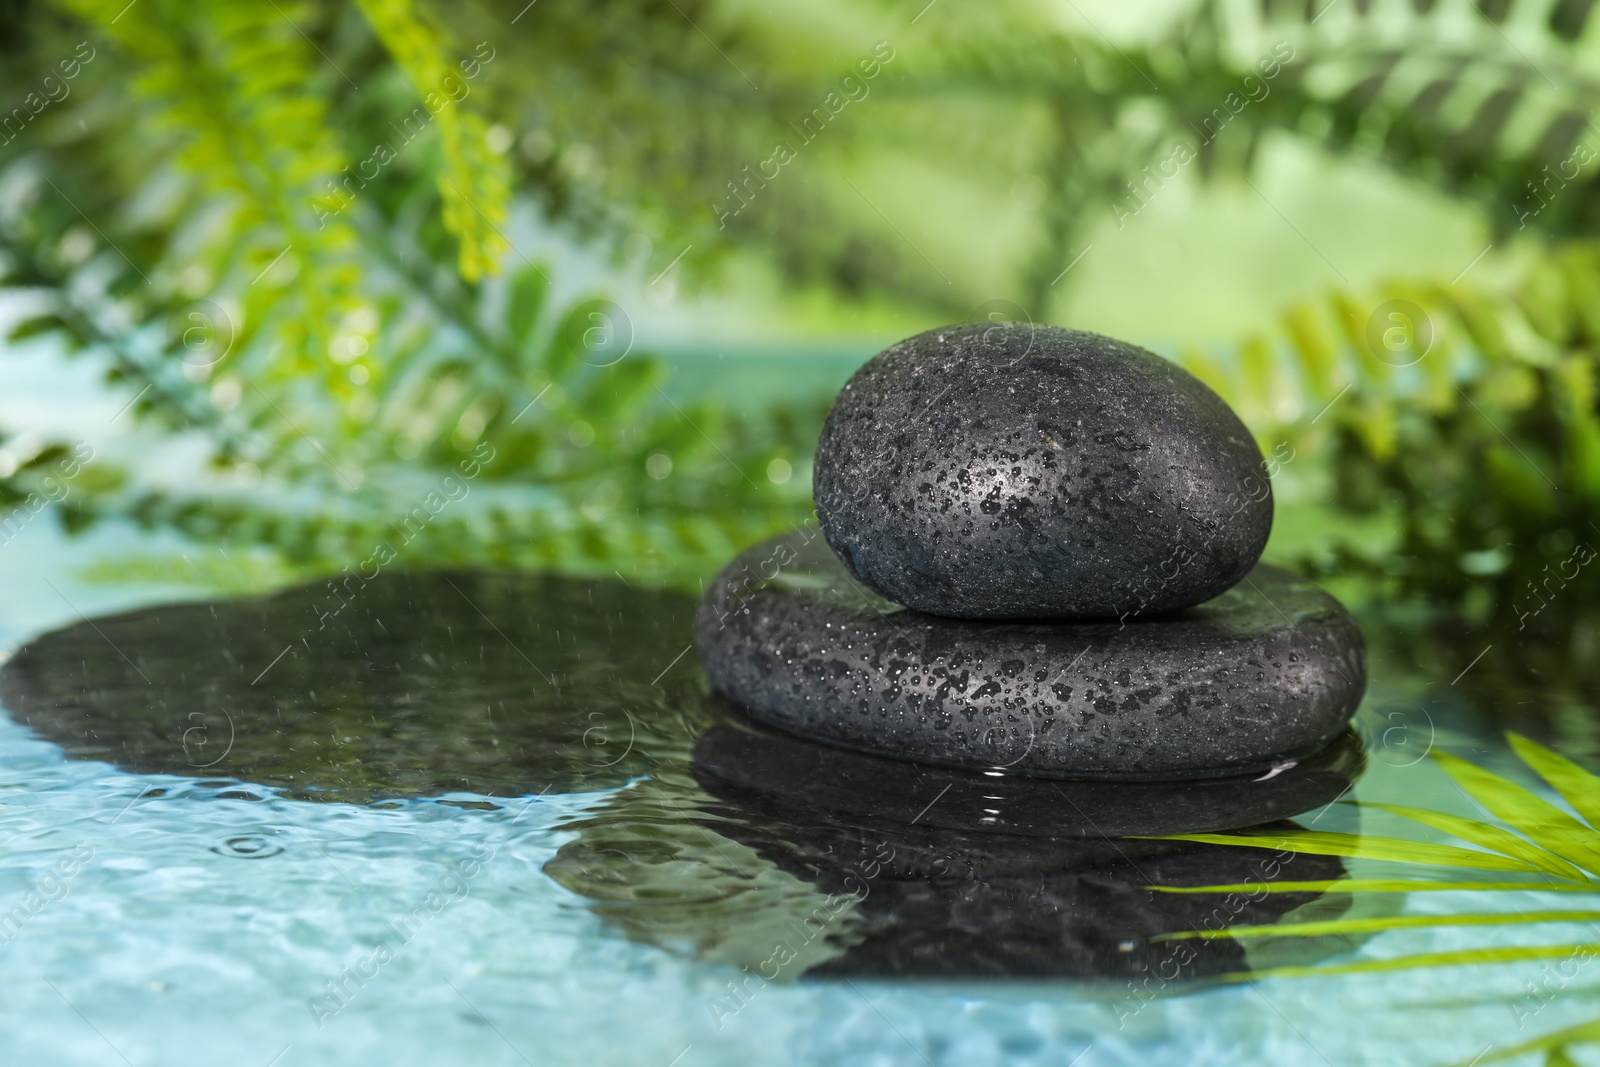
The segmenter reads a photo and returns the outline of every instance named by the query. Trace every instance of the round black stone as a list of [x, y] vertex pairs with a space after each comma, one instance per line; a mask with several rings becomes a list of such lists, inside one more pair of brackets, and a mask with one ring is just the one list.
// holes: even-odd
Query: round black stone
[[1263, 772], [1318, 752], [1343, 732], [1365, 689], [1365, 646], [1354, 619], [1332, 596], [1283, 569], [1259, 564], [1240, 585], [1198, 607], [1128, 623], [973, 622], [912, 612], [876, 596], [850, 577], [813, 527], [770, 540], [739, 555], [712, 581], [696, 615], [696, 647], [712, 684], [756, 719], [797, 734], [864, 751], [941, 765], [1067, 778], [1134, 780], [1201, 778]]
[[952, 326], [911, 337], [870, 359], [840, 392], [825, 423], [816, 454], [814, 492], [825, 537], [856, 577], [886, 597], [921, 611], [959, 618], [1115, 618], [1187, 607], [1221, 594], [1245, 576], [1259, 559], [1270, 532], [1274, 504], [1262, 456], [1249, 431], [1220, 397], [1184, 369], [1143, 349], [1095, 334], [1050, 327], [1012, 324]]

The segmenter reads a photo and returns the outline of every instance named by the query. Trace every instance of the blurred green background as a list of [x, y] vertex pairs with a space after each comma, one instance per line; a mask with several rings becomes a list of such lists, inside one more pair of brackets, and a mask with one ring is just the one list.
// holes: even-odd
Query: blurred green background
[[95, 568], [248, 588], [349, 567], [457, 564], [533, 567], [693, 588], [741, 546], [799, 521], [810, 509], [810, 452], [831, 396], [860, 362], [898, 338], [948, 322], [997, 318], [1089, 328], [1150, 346], [1202, 376], [1237, 407], [1272, 461], [1280, 509], [1269, 557], [1317, 575], [1360, 606], [1408, 621], [1445, 678], [1493, 637], [1487, 672], [1593, 695], [1600, 466], [1594, 371], [1600, 326], [1599, 131], [1589, 117], [1600, 89], [1600, 24], [1587, 0], [1464, 3], [1446, 0], [873, 2], [330, 0], [25, 0], [0, 11], [0, 542], [34, 522], [139, 524], [218, 551], [120, 554]]

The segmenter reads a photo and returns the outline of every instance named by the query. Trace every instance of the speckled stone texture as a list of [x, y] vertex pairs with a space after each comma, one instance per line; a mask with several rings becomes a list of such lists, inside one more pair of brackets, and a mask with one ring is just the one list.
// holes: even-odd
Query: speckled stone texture
[[933, 764], [1068, 778], [1146, 780], [1219, 777], [1261, 771], [1316, 753], [1343, 732], [1365, 689], [1365, 646], [1354, 620], [1331, 596], [1282, 569], [1260, 564], [1235, 588], [1196, 608], [1130, 623], [979, 623], [915, 613], [876, 596], [852, 579], [812, 527], [757, 545], [734, 559], [711, 583], [696, 615], [696, 647], [715, 687], [761, 722], [837, 745]]
[[1158, 613], [1201, 603], [1229, 589], [1254, 567], [1268, 539], [1274, 506], [1262, 456], [1249, 431], [1219, 396], [1186, 371], [1146, 350], [1095, 334], [1051, 327], [1011, 324], [951, 326], [912, 337], [875, 356], [852, 377], [832, 406], [819, 441], [813, 482], [818, 513], [828, 542], [856, 577], [882, 595], [920, 611], [962, 619], [1115, 618]]

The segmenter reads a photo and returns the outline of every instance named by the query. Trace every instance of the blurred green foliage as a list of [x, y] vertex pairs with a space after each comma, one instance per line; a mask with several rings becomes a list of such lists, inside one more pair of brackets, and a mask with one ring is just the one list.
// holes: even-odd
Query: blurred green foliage
[[[551, 302], [551, 264], [505, 256], [510, 170], [479, 106], [484, 75], [501, 56], [487, 37], [461, 45], [442, 34], [435, 16], [401, 0], [343, 8], [263, 3], [193, 5], [147, 0], [134, 7], [88, 1], [19, 13], [17, 99], [84, 40], [93, 57], [71, 82], [53, 72], [69, 93], [0, 150], [0, 224], [14, 339], [49, 330], [129, 386], [134, 416], [166, 438], [202, 436], [210, 458], [195, 480], [153, 476], [129, 456], [98, 455], [101, 477], [74, 487], [59, 509], [72, 525], [115, 514], [212, 540], [268, 545], [308, 567], [359, 559], [386, 540], [408, 559], [514, 563], [685, 582], [745, 543], [804, 515], [805, 493], [766, 477], [772, 459], [804, 455], [820, 404], [738, 420], [713, 405], [667, 399], [660, 362], [633, 350], [627, 311], [602, 301]], [[464, 462], [484, 472], [421, 523], [404, 523]], [[44, 447], [7, 476], [5, 493], [24, 499], [29, 470], [53, 455]]]
[[1564, 629], [1598, 581], [1589, 566], [1600, 549], [1600, 425], [1596, 411], [1596, 343], [1600, 336], [1600, 247], [1573, 240], [1529, 258], [1513, 278], [1501, 285], [1397, 284], [1366, 298], [1340, 291], [1287, 309], [1277, 336], [1249, 337], [1226, 362], [1200, 349], [1183, 354], [1182, 361], [1234, 402], [1255, 426], [1274, 426], [1271, 411], [1284, 403], [1305, 415], [1277, 427], [1297, 449], [1326, 464], [1329, 502], [1352, 517], [1387, 512], [1397, 520], [1398, 539], [1375, 553], [1333, 539], [1307, 565], [1325, 574], [1358, 573], [1386, 580], [1396, 592], [1525, 629]]
[[[530, 262], [508, 238], [519, 212], [554, 225], [620, 264], [705, 282], [755, 256], [798, 290], [890, 303], [933, 326], [1001, 297], [1048, 321], [1071, 279], [1061, 270], [1097, 231], [1139, 212], [1182, 167], [1210, 181], [1250, 181], [1262, 144], [1278, 136], [1377, 161], [1478, 209], [1497, 235], [1493, 253], [1455, 278], [1408, 278], [1365, 292], [1349, 286], [1285, 310], [1276, 330], [1176, 355], [1237, 405], [1272, 456], [1287, 456], [1340, 515], [1386, 520], [1397, 540], [1374, 549], [1331, 522], [1303, 561], [1323, 575], [1359, 575], [1481, 626], [1561, 629], [1600, 587], [1600, 569], [1575, 561], [1600, 538], [1600, 437], [1594, 391], [1600, 250], [1588, 237], [1597, 214], [1594, 62], [1600, 31], [1587, 2], [1489, 4], [1189, 2], [1112, 39], [1087, 11], [1019, 0], [973, 8], [883, 2], [845, 6], [620, 3], [361, 0], [355, 2], [27, 0], [0, 14], [0, 94], [20, 107], [0, 146], [0, 248], [11, 337], [51, 331], [124, 385], [147, 440], [202, 441], [208, 458], [193, 478], [156, 477], [144, 459], [99, 454], [60, 510], [75, 525], [118, 514], [226, 543], [259, 543], [317, 568], [361, 557], [464, 460], [492, 454], [470, 492], [403, 544], [404, 557], [512, 563], [688, 583], [751, 539], [793, 523], [808, 510], [807, 460], [827, 397], [795, 397], [773, 412], [669, 398], [659, 362], [634, 349], [627, 309], [566, 295], [559, 263]], [[1001, 243], [984, 224], [948, 224], [913, 242], [891, 219], [900, 185], [955, 191], [942, 204], [1006, 200], [1030, 182], [1042, 189], [1017, 243]], [[31, 442], [0, 481], [5, 501], [25, 500], [31, 470], [67, 442]]]

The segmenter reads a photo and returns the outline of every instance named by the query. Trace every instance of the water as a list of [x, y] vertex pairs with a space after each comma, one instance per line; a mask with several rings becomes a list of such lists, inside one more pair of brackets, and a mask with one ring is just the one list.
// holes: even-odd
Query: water
[[[1367, 758], [1346, 747], [1266, 785], [1226, 784], [1174, 795], [1071, 785], [1059, 801], [1026, 783], [899, 767], [770, 735], [707, 697], [687, 639], [689, 600], [614, 584], [460, 574], [357, 582], [335, 600], [327, 589], [102, 617], [175, 597], [173, 587], [103, 587], [77, 580], [53, 534], [41, 529], [7, 547], [0, 578], [46, 578], [51, 594], [6, 605], [5, 719], [0, 720], [0, 910], [0, 1022], [7, 1062], [50, 1064], [644, 1064], [1322, 1064], [1458, 1062], [1588, 1017], [1595, 977], [1528, 1017], [1523, 989], [1543, 964], [1216, 984], [1203, 977], [1290, 962], [1338, 962], [1527, 940], [1527, 930], [1409, 929], [1348, 941], [1212, 942], [1169, 981], [1170, 943], [1150, 939], [1216, 911], [1218, 898], [1147, 894], [1148, 881], [1205, 884], [1259, 875], [1272, 853], [1092, 837], [1103, 832], [1227, 825], [1297, 814], [1323, 828], [1395, 832], [1332, 801], [1359, 769], [1354, 796], [1474, 812], [1419, 751], [1429, 742], [1501, 767], [1505, 749], [1450, 686], [1432, 685], [1379, 646], [1365, 726]], [[1533, 891], [1488, 897], [1459, 892], [1365, 899], [1296, 893], [1249, 904], [1230, 920], [1573, 907], [1573, 896]], [[1372, 864], [1301, 856], [1302, 878], [1371, 873]], [[1540, 941], [1594, 940], [1585, 929], [1548, 927]]]

